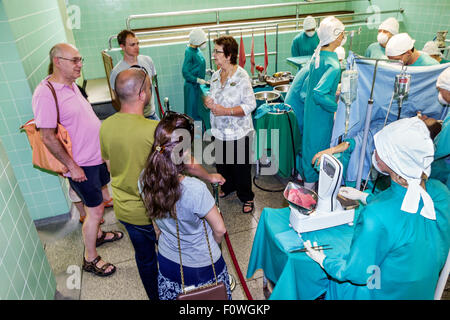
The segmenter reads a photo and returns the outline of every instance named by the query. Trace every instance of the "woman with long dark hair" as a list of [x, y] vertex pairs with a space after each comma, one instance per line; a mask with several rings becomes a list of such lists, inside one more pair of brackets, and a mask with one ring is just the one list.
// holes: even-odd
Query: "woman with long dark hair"
[[[184, 115], [175, 113], [167, 113], [156, 128], [154, 143], [145, 168], [140, 178], [141, 194], [150, 218], [155, 221], [160, 231], [158, 246], [158, 254], [159, 272], [158, 276], [159, 296], [161, 300], [173, 300], [182, 292], [182, 285], [180, 267], [180, 250], [181, 254], [185, 287], [215, 283], [215, 276], [211, 263], [213, 259], [218, 282], [223, 281], [226, 286], [229, 299], [231, 299], [231, 292], [229, 284], [227, 268], [218, 245], [222, 240], [226, 232], [224, 221], [215, 204], [215, 200], [203, 182], [196, 178], [183, 175], [185, 167], [183, 159], [189, 159], [190, 147], [193, 136], [193, 120]], [[206, 233], [210, 244], [207, 243]]]

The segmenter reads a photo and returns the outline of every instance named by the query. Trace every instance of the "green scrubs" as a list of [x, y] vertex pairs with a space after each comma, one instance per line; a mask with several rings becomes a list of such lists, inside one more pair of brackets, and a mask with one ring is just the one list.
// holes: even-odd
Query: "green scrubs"
[[435, 150], [435, 159], [431, 167], [431, 173], [430, 178], [438, 179], [446, 185], [450, 190], [450, 114], [448, 114], [445, 119], [440, 133], [436, 137], [434, 140]]
[[204, 56], [199, 48], [194, 48], [187, 46], [185, 50], [185, 56], [183, 65], [182, 69], [182, 73], [185, 80], [184, 87], [184, 111], [195, 120], [200, 120], [197, 109], [199, 98], [200, 100], [200, 87], [197, 82], [197, 78], [205, 79], [206, 65]]
[[302, 143], [302, 168], [305, 181], [310, 183], [318, 181], [318, 174], [314, 169], [311, 163], [312, 159], [317, 152], [324, 150], [330, 147], [330, 143], [334, 119], [334, 114], [337, 109], [336, 92], [341, 74], [340, 64], [336, 53], [328, 51], [320, 51], [320, 65], [316, 70], [314, 58], [311, 62], [309, 68], [309, 77], [306, 86], [306, 96], [304, 108], [303, 134]]
[[450, 60], [442, 59], [441, 58], [440, 64], [450, 63]]
[[385, 54], [385, 48], [384, 48], [377, 42], [370, 44], [366, 51], [365, 56], [370, 58], [379, 59], [387, 59], [387, 57]]
[[427, 191], [433, 200], [436, 213], [436, 221], [425, 218], [419, 214], [423, 206], [422, 200], [417, 213], [413, 214], [404, 212], [400, 210], [407, 189], [392, 181], [390, 187], [376, 196], [363, 210], [356, 221], [355, 228], [349, 252], [339, 257], [326, 257], [323, 263], [324, 268], [328, 275], [336, 281], [330, 281], [326, 299], [384, 299], [388, 300], [433, 299], [436, 285], [440, 271], [445, 264], [450, 244], [450, 192], [442, 183], [436, 180], [429, 180], [426, 184]]
[[307, 36], [305, 32], [301, 31], [293, 40], [291, 46], [291, 53], [292, 57], [303, 56], [313, 55], [315, 50], [319, 43], [319, 39], [316, 31], [312, 37]]
[[294, 79], [288, 91], [284, 100], [286, 104], [290, 105], [293, 109], [296, 116], [300, 133], [302, 133], [303, 129], [303, 122], [304, 104], [306, 96], [306, 85], [308, 77], [309, 71], [309, 64], [307, 64], [299, 70]]
[[428, 55], [429, 54], [421, 53], [419, 57], [416, 61], [416, 62], [410, 65], [411, 66], [428, 66], [437, 65], [440, 63], [435, 60]]

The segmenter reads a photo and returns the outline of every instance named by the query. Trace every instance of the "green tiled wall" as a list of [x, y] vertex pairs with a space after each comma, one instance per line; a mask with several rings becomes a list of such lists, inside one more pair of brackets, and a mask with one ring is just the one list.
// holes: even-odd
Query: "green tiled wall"
[[56, 288], [56, 281], [33, 222], [31, 218], [13, 171], [11, 163], [0, 140], [0, 300], [32, 300], [53, 299]]
[[[69, 4], [79, 6], [81, 11], [81, 22], [80, 29], [73, 31], [77, 46], [85, 59], [83, 70], [86, 79], [103, 78], [105, 74], [100, 52], [108, 47], [108, 38], [126, 27], [126, 19], [128, 15], [135, 14], [189, 10], [226, 7], [293, 2], [299, 1], [275, 1], [271, 0], [257, 1], [253, 0], [239, 1], [181, 1], [149, 1], [135, 0], [127, 1], [123, 0], [113, 1], [103, 0], [92, 3], [86, 0], [69, 0]], [[182, 89], [184, 81], [181, 72], [184, 55], [185, 44], [177, 44], [145, 47], [141, 47], [141, 53], [152, 57], [157, 70], [160, 89], [161, 101], [165, 96], [169, 97], [172, 106], [178, 111], [182, 111], [184, 106]], [[295, 7], [288, 8], [249, 10], [241, 13], [237, 12], [221, 14], [220, 20], [242, 19], [261, 17], [270, 17], [274, 15], [282, 15], [295, 14]], [[215, 14], [194, 17], [181, 17], [143, 22], [138, 20], [132, 23], [132, 27], [177, 24], [191, 24], [197, 21], [215, 21]], [[296, 72], [296, 68], [286, 63], [286, 58], [290, 56], [290, 44], [297, 32], [279, 34], [279, 45], [278, 70]], [[306, 6], [300, 7], [300, 13], [311, 13], [323, 11], [346, 10], [349, 3]], [[268, 30], [267, 35], [268, 51], [275, 51], [275, 36]], [[262, 36], [255, 36], [255, 52], [263, 52], [264, 41]], [[269, 56], [269, 72], [275, 72], [275, 56]], [[114, 65], [123, 57], [120, 51], [112, 51]], [[244, 37], [245, 47], [248, 54], [250, 51], [251, 37]], [[263, 57], [256, 57], [256, 64], [263, 64]], [[204, 51], [208, 66], [209, 69], [209, 59], [208, 52]], [[250, 72], [249, 57], [245, 68]]]
[[[379, 7], [382, 11], [402, 8], [406, 11], [402, 14], [393, 14], [383, 15], [379, 18], [382, 21], [390, 16], [396, 17], [400, 21], [400, 32], [407, 32], [412, 38], [416, 40], [415, 45], [417, 49], [421, 50], [426, 42], [434, 39], [437, 31], [446, 30], [450, 30], [450, 0], [435, 0], [431, 1], [415, 0], [371, 0], [372, 5]], [[364, 54], [365, 50], [369, 44], [376, 41], [377, 28], [370, 29], [364, 26], [362, 34], [356, 38], [355, 52]], [[365, 2], [353, 2], [349, 8], [358, 11], [365, 11], [368, 6]]]
[[[214, 0], [203, 1], [189, 0], [169, 0], [165, 1], [147, 0], [99, 0], [94, 2], [87, 0], [68, 0], [69, 6], [73, 5], [80, 7], [81, 17], [80, 29], [73, 29], [76, 44], [85, 59], [83, 70], [86, 79], [104, 78], [105, 74], [100, 52], [108, 47], [108, 40], [111, 35], [115, 35], [121, 30], [126, 28], [126, 18], [132, 14], [139, 14], [165, 12], [227, 7], [296, 2], [300, 2], [296, 0], [230, 0], [226, 1]], [[215, 12], [197, 16], [187, 16], [167, 17], [149, 20], [136, 20], [132, 22], [132, 28], [160, 26], [179, 24], [191, 24], [197, 22], [215, 22]], [[265, 17], [270, 17], [276, 15], [295, 15], [295, 6], [286, 8], [264, 9], [249, 10], [241, 12], [227, 12], [220, 14], [220, 21]], [[348, 3], [306, 6], [301, 6], [300, 11], [310, 13], [324, 11], [330, 11], [339, 9], [343, 10], [347, 8]], [[182, 57], [184, 50], [181, 46], [178, 54]], [[169, 45], [168, 50], [173, 47]]]
[[42, 172], [34, 168], [31, 163], [31, 151], [25, 133], [19, 132], [19, 127], [33, 117], [31, 105], [32, 92], [41, 79], [46, 75], [48, 63], [48, 51], [57, 42], [65, 41], [65, 35], [60, 16], [58, 5], [56, 0], [27, 1], [23, 0], [2, 0], [0, 4], [0, 133], [0, 139], [4, 146], [9, 158], [30, 214], [34, 220], [55, 216], [70, 211], [67, 200], [61, 186], [63, 182], [60, 178]]

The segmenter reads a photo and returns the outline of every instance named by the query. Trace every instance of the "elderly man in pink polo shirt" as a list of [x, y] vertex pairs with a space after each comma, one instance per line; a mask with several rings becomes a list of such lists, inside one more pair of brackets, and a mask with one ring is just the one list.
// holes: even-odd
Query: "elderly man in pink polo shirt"
[[[93, 111], [91, 106], [81, 93], [74, 81], [80, 76], [83, 60], [76, 48], [69, 44], [61, 43], [54, 46], [50, 51], [50, 60], [53, 64], [53, 73], [46, 77], [37, 87], [33, 95], [32, 105], [36, 123], [45, 144], [52, 154], [66, 166], [69, 170], [65, 175], [69, 180], [71, 187], [80, 197], [87, 208], [87, 216], [82, 227], [84, 243], [86, 248], [82, 269], [100, 276], [107, 276], [113, 274], [116, 270], [115, 266], [102, 260], [97, 253], [96, 247], [104, 243], [118, 240], [123, 237], [123, 233], [117, 231], [103, 232], [100, 228], [100, 222], [103, 216], [104, 208], [102, 189], [111, 179], [106, 165], [101, 156], [99, 134], [101, 123]], [[53, 87], [58, 100], [60, 117], [60, 123], [68, 130], [72, 143], [73, 158], [67, 153], [55, 136], [55, 129], [57, 125], [57, 116], [55, 102], [49, 86]]]

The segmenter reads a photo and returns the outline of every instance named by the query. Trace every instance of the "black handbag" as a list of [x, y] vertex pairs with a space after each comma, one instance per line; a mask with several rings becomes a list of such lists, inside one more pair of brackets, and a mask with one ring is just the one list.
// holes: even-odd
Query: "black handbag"
[[205, 221], [206, 220], [202, 219], [207, 242], [213, 270], [214, 275], [215, 279], [215, 283], [198, 287], [194, 289], [186, 291], [185, 289], [184, 276], [182, 265], [181, 247], [180, 240], [178, 220], [176, 217], [177, 236], [180, 261], [180, 269], [182, 285], [182, 292], [177, 296], [176, 300], [228, 300], [228, 297], [226, 287], [224, 283], [218, 281], [215, 269], [211, 250]]

